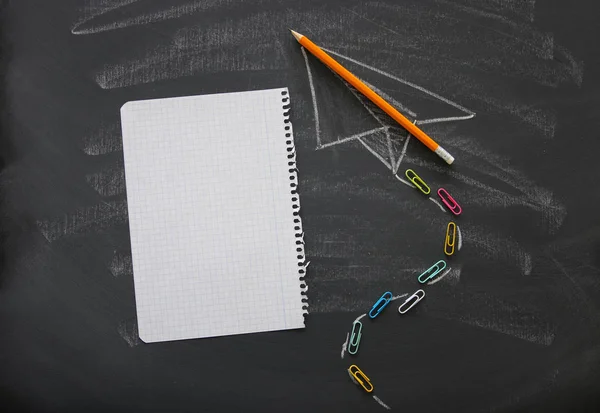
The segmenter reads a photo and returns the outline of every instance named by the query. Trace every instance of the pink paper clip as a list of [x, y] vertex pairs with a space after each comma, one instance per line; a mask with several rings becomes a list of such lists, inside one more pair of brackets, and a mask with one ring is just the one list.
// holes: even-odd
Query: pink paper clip
[[442, 201], [446, 206], [453, 214], [457, 216], [461, 214], [462, 213], [462, 209], [460, 206], [447, 191], [443, 188], [439, 188], [437, 192]]

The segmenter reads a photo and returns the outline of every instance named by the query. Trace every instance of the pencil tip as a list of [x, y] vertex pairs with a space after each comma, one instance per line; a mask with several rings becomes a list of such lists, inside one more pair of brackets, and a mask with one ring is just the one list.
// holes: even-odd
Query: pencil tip
[[304, 37], [303, 35], [291, 29], [289, 29], [292, 34], [297, 41], [300, 41], [301, 38]]

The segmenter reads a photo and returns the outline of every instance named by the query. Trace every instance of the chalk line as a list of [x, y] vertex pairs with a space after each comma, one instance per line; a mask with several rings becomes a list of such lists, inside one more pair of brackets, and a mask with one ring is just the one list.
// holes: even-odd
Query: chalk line
[[443, 274], [431, 281], [426, 284], [428, 285], [432, 285], [436, 283], [445, 277], [449, 274], [452, 268], [448, 268]]
[[347, 372], [349, 376], [354, 384], [359, 385], [359, 384], [354, 377], [350, 372], [348, 369]]
[[431, 197], [428, 198], [428, 199], [438, 206], [443, 212], [446, 212], [446, 209], [435, 199]]
[[317, 148], [322, 148], [321, 142], [320, 135], [320, 124], [319, 117], [318, 108], [315, 89], [312, 74], [309, 63], [307, 54], [304, 47], [301, 47], [301, 51], [304, 58], [308, 76], [309, 85], [311, 93], [314, 112]]
[[389, 301], [393, 301], [404, 297], [408, 295], [408, 293], [406, 293], [396, 296], [395, 296]]
[[362, 82], [369, 87], [378, 94], [391, 104], [397, 109], [405, 112], [412, 117], [416, 117], [417, 114], [389, 95], [384, 92], [380, 89], [366, 81], [361, 79]]
[[375, 156], [385, 165], [389, 168], [387, 169], [392, 169], [390, 164], [379, 154], [369, 146], [360, 138], [356, 139]]
[[402, 178], [400, 178], [396, 173], [395, 175], [394, 175], [396, 178], [397, 179], [404, 184], [412, 188], [416, 188], [413, 184], [407, 181]]
[[387, 129], [387, 127], [379, 127], [381, 128], [377, 128], [373, 129], [357, 134], [332, 142], [320, 145], [315, 149], [319, 150], [339, 144], [353, 140], [372, 134], [388, 130]]
[[471, 119], [475, 117], [475, 116], [476, 115], [473, 114], [464, 116], [448, 117], [436, 118], [421, 120], [417, 120], [416, 123], [418, 125], [430, 124], [435, 123], [441, 123], [455, 121], [459, 121]]
[[393, 169], [393, 165], [395, 164], [394, 155], [391, 141], [390, 136], [389, 129], [386, 129], [385, 133], [387, 144], [390, 160], [390, 162], [392, 166], [390, 169], [394, 170]]
[[364, 317], [366, 316], [366, 313], [363, 314], [357, 318], [355, 319], [353, 323], [355, 323], [359, 321]]
[[342, 346], [341, 355], [341, 359], [343, 359], [346, 351], [349, 338], [349, 333], [347, 333], [346, 339]]
[[400, 166], [400, 165], [406, 154], [407, 149], [409, 141], [410, 141], [411, 134], [407, 132], [407, 136], [402, 150], [397, 163], [394, 171], [392, 172], [395, 174], [396, 174]]
[[460, 251], [462, 247], [462, 237], [459, 226], [457, 225], [456, 224], [458, 242], [457, 243], [457, 247], [458, 251]]
[[321, 47], [325, 51], [336, 56], [347, 60], [358, 65], [382, 75], [420, 91], [445, 103], [470, 115], [475, 115], [475, 112], [472, 111], [455, 102], [416, 84], [405, 80], [377, 68], [331, 50]]
[[375, 395], [373, 395], [373, 399], [379, 404], [388, 410], [390, 410], [392, 409], [379, 398]]

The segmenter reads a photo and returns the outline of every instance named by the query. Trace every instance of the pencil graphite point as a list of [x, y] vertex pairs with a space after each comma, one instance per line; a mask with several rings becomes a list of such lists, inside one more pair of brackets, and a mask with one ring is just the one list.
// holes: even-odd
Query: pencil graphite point
[[291, 29], [289, 29], [292, 34], [297, 41], [299, 41], [303, 36], [303, 35]]

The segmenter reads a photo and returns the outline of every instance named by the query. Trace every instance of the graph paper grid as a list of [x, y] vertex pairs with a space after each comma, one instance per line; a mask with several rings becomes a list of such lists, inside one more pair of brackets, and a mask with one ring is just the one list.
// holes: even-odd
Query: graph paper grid
[[290, 99], [287, 88], [127, 102], [121, 110], [128, 209], [139, 334], [144, 343], [300, 328], [304, 328], [305, 284], [299, 279], [303, 275], [304, 249], [301, 239], [302, 228], [298, 214], [299, 200], [295, 187], [297, 183], [293, 135], [286, 111]]

